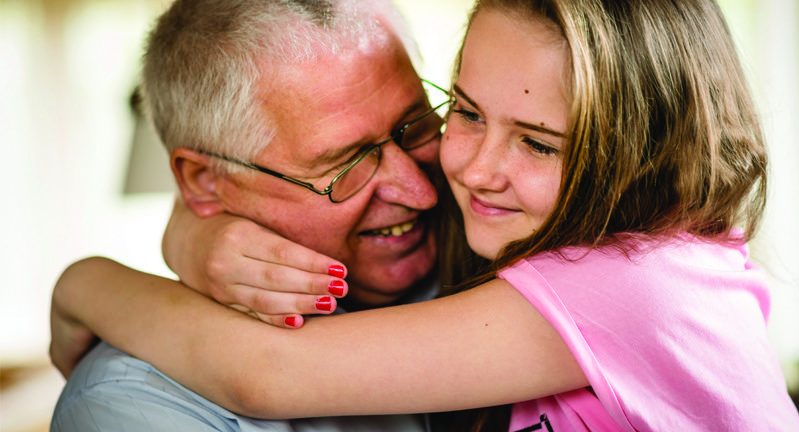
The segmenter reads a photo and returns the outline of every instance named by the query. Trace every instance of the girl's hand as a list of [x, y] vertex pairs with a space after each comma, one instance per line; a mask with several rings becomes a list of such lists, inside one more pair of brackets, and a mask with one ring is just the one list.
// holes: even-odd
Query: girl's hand
[[348, 287], [345, 281], [346, 268], [339, 262], [286, 239], [271, 231], [249, 220], [227, 214], [222, 214], [203, 219], [195, 215], [178, 200], [164, 235], [162, 247], [166, 262], [185, 284], [201, 293], [229, 306], [250, 314], [267, 323], [281, 327], [298, 328], [303, 325], [303, 314], [327, 314], [336, 309], [336, 299], [346, 295]]

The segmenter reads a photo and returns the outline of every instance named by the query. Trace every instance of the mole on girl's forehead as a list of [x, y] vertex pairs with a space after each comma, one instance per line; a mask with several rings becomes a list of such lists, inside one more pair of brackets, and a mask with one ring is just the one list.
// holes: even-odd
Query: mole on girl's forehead
[[530, 93], [529, 89], [524, 89], [524, 93], [527, 94], [529, 94]]

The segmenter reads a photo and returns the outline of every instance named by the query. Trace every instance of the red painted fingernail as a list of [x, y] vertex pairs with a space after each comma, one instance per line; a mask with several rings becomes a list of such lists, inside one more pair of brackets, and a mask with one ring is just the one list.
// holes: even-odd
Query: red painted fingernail
[[332, 280], [328, 286], [328, 292], [333, 295], [340, 297], [344, 295], [345, 289], [345, 285], [344, 281], [340, 280]]
[[297, 317], [295, 316], [288, 316], [290, 317], [286, 317], [284, 320], [285, 325], [291, 327], [296, 327], [297, 325]]
[[332, 310], [333, 306], [332, 301], [332, 297], [326, 296], [325, 296], [318, 298], [315, 305], [317, 310], [328, 312]]
[[328, 266], [328, 275], [335, 277], [344, 278], [346, 274], [346, 270], [345, 270], [344, 266], [336, 264]]

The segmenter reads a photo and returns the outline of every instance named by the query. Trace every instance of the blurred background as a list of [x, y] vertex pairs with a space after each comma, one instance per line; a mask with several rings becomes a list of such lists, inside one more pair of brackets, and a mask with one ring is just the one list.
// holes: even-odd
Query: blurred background
[[[160, 256], [160, 238], [171, 207], [172, 189], [165, 151], [148, 138], [153, 132], [132, 113], [130, 96], [136, 85], [143, 40], [155, 17], [169, 4], [169, 0], [0, 0], [0, 161], [0, 182], [8, 196], [0, 215], [0, 332], [0, 431], [45, 431], [63, 380], [48, 362], [50, 292], [61, 271], [72, 261], [88, 255], [107, 255], [142, 270], [170, 276]], [[799, 192], [799, 121], [799, 2], [795, 0], [720, 0], [736, 39], [756, 97], [770, 143], [772, 180], [766, 222], [752, 248], [755, 259], [770, 271], [774, 288], [770, 332], [791, 388], [799, 387], [799, 268]], [[472, 0], [394, 0], [409, 20], [424, 57], [419, 67], [421, 75], [436, 82], [448, 84], [452, 60], [461, 38], [464, 20]]]

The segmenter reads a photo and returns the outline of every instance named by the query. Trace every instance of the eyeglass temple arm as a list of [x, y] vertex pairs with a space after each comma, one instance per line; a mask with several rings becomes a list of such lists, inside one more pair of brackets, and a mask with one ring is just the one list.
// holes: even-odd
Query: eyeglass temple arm
[[319, 195], [328, 195], [332, 192], [329, 186], [321, 191], [315, 188], [313, 184], [299, 180], [261, 166], [234, 158], [214, 152], [205, 150], [198, 150], [199, 152], [207, 155], [213, 157], [248, 168], [273, 176], [303, 187]]
[[421, 81], [428, 84], [441, 91], [445, 93], [449, 94], [449, 91], [446, 90], [434, 83], [426, 79], [422, 78], [421, 77]]
[[264, 167], [253, 165], [246, 165], [263, 173], [271, 175], [282, 179], [292, 183], [303, 187], [319, 195], [328, 195], [331, 193], [331, 189], [329, 186], [322, 190], [321, 191], [315, 188], [313, 184], [306, 182], [290, 177], [284, 175], [268, 169]]

